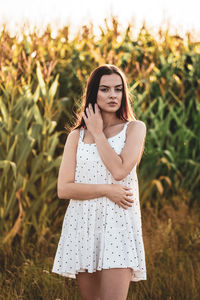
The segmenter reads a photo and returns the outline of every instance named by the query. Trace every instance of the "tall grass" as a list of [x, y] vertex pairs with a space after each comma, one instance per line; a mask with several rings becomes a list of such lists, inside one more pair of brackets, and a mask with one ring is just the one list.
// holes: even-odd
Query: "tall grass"
[[2, 160], [0, 161], [1, 175], [1, 181], [0, 185], [2, 194], [1, 209], [1, 224], [0, 228], [3, 244], [10, 241], [19, 233], [21, 238], [22, 244], [26, 242], [27, 238], [31, 238], [33, 232], [37, 234], [37, 239], [41, 240], [48, 230], [49, 225], [49, 221], [53, 216], [58, 207], [59, 202], [52, 201], [56, 198], [56, 173], [60, 164], [60, 156], [55, 155], [56, 148], [58, 147], [60, 132], [54, 131], [57, 123], [53, 118], [58, 105], [53, 100], [58, 84], [58, 75], [48, 89], [41, 75], [40, 67], [38, 62], [37, 72], [38, 84], [33, 95], [29, 84], [22, 86], [23, 91], [16, 97], [16, 90], [14, 86], [11, 94], [7, 88], [2, 86], [3, 93], [0, 99], [1, 125], [0, 138], [1, 136], [0, 152]]

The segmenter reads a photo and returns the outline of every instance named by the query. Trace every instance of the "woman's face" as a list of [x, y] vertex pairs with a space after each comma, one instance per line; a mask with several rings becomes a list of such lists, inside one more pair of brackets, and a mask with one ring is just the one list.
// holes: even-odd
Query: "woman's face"
[[115, 112], [120, 108], [122, 99], [123, 91], [123, 84], [120, 75], [116, 74], [113, 74], [109, 75], [103, 75], [100, 80], [97, 96], [97, 103], [101, 111], [110, 112]]

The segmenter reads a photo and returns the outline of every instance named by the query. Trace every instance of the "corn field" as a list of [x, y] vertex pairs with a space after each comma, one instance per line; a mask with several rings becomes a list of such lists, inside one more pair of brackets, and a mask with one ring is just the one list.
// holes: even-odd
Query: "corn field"
[[132, 107], [137, 119], [144, 121], [147, 127], [147, 134], [144, 153], [139, 169], [140, 195], [142, 209], [155, 209], [157, 215], [167, 204], [175, 208], [180, 201], [191, 209], [198, 204], [199, 196], [200, 168], [200, 42], [191, 42], [189, 33], [186, 40], [177, 35], [171, 37], [167, 31], [159, 30], [159, 38], [154, 38], [143, 25], [136, 40], [131, 36], [134, 28], [130, 26], [121, 34], [117, 19], [113, 18], [111, 27], [105, 20], [106, 28], [101, 28], [101, 35], [97, 40], [91, 27], [83, 26], [73, 40], [69, 40], [69, 27], [61, 28], [56, 37], [52, 36], [52, 31], [50, 27], [40, 36], [35, 32], [28, 35], [23, 32], [13, 38], [4, 27], [0, 33], [0, 196], [0, 231], [1, 247], [9, 252], [13, 246], [19, 245], [23, 250], [28, 242], [37, 245], [37, 250], [44, 246], [47, 241], [50, 246], [57, 241], [67, 202], [58, 199], [56, 189], [58, 170], [64, 145], [68, 132], [65, 127], [69, 128], [75, 124], [75, 115], [81, 104], [81, 98], [87, 78], [91, 71], [100, 64], [111, 63], [121, 68], [126, 73], [132, 100]]

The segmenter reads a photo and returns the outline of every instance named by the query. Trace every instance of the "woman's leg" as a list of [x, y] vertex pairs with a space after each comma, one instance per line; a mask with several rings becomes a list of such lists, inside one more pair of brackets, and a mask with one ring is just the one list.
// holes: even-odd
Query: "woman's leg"
[[130, 268], [112, 268], [110, 269], [103, 269], [101, 275], [101, 282], [100, 299], [103, 300], [126, 300], [128, 294], [129, 286], [131, 279], [132, 273], [132, 269]]
[[100, 291], [101, 275], [101, 271], [97, 271], [93, 273], [88, 273], [88, 271], [84, 272], [81, 272], [76, 275], [76, 277], [80, 293], [81, 297], [82, 300], [100, 300]]

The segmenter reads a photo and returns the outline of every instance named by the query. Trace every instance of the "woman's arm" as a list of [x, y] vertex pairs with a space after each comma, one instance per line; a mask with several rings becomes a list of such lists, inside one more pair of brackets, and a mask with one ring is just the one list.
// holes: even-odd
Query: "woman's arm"
[[137, 120], [129, 123], [127, 130], [127, 134], [126, 141], [125, 145], [120, 155], [115, 152], [110, 145], [103, 132], [94, 136], [98, 151], [103, 162], [114, 178], [115, 180], [119, 181], [125, 178], [130, 172], [141, 157], [144, 147], [145, 138], [146, 134], [146, 126], [144, 122]]
[[75, 200], [83, 200], [96, 198], [106, 196], [107, 194], [108, 184], [94, 184], [74, 183], [75, 178], [76, 160], [76, 155], [79, 138], [80, 133], [80, 129], [76, 129], [68, 135], [67, 140], [65, 144], [62, 160], [60, 167], [58, 176], [57, 189], [58, 197], [62, 199], [69, 199], [73, 198]]
[[108, 184], [95, 184], [75, 183], [64, 183], [66, 184], [62, 184], [58, 189], [58, 197], [62, 199], [84, 200], [94, 199], [95, 198], [102, 197], [106, 197], [107, 196], [107, 192]]

